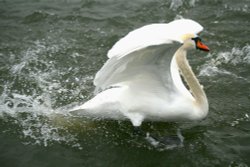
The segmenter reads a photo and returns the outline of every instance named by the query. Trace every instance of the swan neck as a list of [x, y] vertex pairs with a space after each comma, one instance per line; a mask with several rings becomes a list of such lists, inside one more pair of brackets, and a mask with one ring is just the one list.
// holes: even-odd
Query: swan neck
[[187, 53], [187, 51], [185, 47], [183, 47], [184, 45], [178, 49], [175, 54], [174, 57], [176, 60], [177, 65], [179, 70], [187, 84], [190, 89], [191, 93], [193, 96], [195, 100], [195, 103], [200, 107], [202, 107], [203, 111], [207, 111], [208, 109], [208, 103], [207, 98], [202, 86], [199, 82], [192, 70], [190, 66], [186, 57]]

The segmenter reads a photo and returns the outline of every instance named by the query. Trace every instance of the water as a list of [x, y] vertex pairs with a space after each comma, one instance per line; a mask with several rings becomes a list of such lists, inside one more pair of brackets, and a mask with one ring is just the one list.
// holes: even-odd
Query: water
[[[1, 166], [115, 166], [235, 166], [245, 167], [250, 165], [249, 157], [250, 153], [250, 51], [249, 36], [250, 0], [244, 0], [237, 1], [231, 0], [171, 0], [136, 0], [132, 1], [112, 0], [39, 0], [0, 0], [0, 132], [0, 160]], [[181, 17], [193, 19], [201, 23], [205, 28], [201, 36], [212, 51], [208, 54], [196, 51], [189, 54], [189, 60], [200, 81], [204, 86], [210, 105], [210, 111], [208, 117], [201, 122], [179, 123], [163, 123], [145, 122], [141, 127], [148, 135], [135, 135], [131, 123], [127, 121], [95, 120], [79, 118], [55, 113], [68, 105], [82, 103], [92, 97], [94, 89], [92, 82], [94, 75], [106, 60], [106, 53], [117, 40], [135, 28], [151, 23], [168, 22]], [[182, 144], [167, 144], [161, 139], [165, 136], [177, 136], [182, 139]]]

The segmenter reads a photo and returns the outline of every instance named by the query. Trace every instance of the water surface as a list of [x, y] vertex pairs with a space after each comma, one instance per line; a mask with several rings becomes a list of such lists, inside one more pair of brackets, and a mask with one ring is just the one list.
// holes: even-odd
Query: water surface
[[[1, 0], [0, 5], [0, 130], [0, 160], [1, 166], [109, 166], [229, 166], [250, 166], [250, 117], [250, 46], [249, 42], [250, 12], [250, 0], [244, 0], [237, 1], [231, 0], [168, 0], [136, 0], [132, 1], [112, 0], [20, 0]], [[146, 24], [168, 22], [179, 18], [190, 18], [197, 21], [203, 25], [205, 29], [201, 36], [211, 50], [209, 54], [197, 51], [190, 53], [188, 57], [195, 73], [203, 85], [208, 97], [210, 105], [210, 111], [208, 117], [204, 120], [199, 122], [179, 123], [162, 123], [146, 122], [141, 126], [144, 131], [155, 136], [158, 140], [148, 137], [134, 134], [132, 124], [128, 121], [94, 120], [52, 114], [54, 110], [58, 110], [67, 105], [82, 103], [92, 97], [94, 88], [92, 82], [95, 74], [107, 59], [106, 54], [115, 42], [132, 30]], [[181, 145], [167, 145], [160, 142], [160, 137], [176, 135], [178, 130], [185, 139]]]

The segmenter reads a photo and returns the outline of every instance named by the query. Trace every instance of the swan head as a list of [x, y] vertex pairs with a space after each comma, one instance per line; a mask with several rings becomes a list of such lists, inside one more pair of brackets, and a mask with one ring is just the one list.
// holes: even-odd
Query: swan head
[[197, 35], [203, 30], [203, 28], [198, 22], [188, 19], [179, 19], [181, 20], [176, 20], [170, 23], [169, 22], [169, 27], [168, 31], [171, 32], [170, 38], [183, 44], [187, 50], [194, 49], [199, 49], [205, 51], [209, 51], [209, 48], [201, 42], [201, 38]]
[[181, 38], [183, 42], [183, 45], [186, 50], [197, 49], [208, 52], [211, 49], [207, 48], [209, 47], [207, 46], [200, 41], [202, 41], [200, 37], [198, 35], [194, 34], [186, 34], [181, 37]]

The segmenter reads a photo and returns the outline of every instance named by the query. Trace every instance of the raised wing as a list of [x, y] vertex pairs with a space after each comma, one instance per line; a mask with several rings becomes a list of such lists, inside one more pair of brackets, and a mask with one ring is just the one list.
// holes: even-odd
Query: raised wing
[[165, 86], [170, 88], [173, 87], [173, 84], [170, 71], [170, 65], [172, 57], [176, 50], [179, 44], [175, 43], [177, 44], [171, 46], [166, 44], [147, 47], [131, 53], [125, 56], [121, 57], [111, 57], [104, 65], [101, 69], [96, 75], [94, 82], [97, 90], [101, 90], [106, 89], [112, 86], [128, 84], [132, 82], [136, 82], [139, 78], [141, 82], [145, 81], [144, 85], [145, 84], [149, 84], [150, 80], [154, 79], [159, 81], [165, 84]]
[[[182, 43], [183, 42], [181, 37], [185, 34], [196, 34], [202, 31], [203, 27], [195, 21], [186, 19], [176, 20], [167, 24], [151, 24], [135, 30], [131, 32], [123, 38], [118, 41], [112, 48], [108, 53], [109, 58], [102, 68], [98, 72], [95, 77], [94, 82], [97, 90], [107, 89], [108, 87], [123, 83], [130, 82], [134, 79], [142, 76], [145, 77], [151, 77], [152, 80], [154, 76], [158, 76], [158, 79], [164, 80], [166, 84], [171, 84], [170, 67], [170, 63], [173, 56], [177, 48], [169, 44], [176, 42]], [[149, 80], [145, 80], [145, 82]]]
[[203, 27], [198, 23], [192, 20], [186, 19], [182, 19], [180, 20], [176, 20], [171, 22], [167, 24], [166, 23], [162, 24], [153, 24], [147, 25], [130, 32], [124, 37], [119, 40], [109, 51], [107, 56], [110, 58], [115, 57], [122, 57], [128, 55], [128, 54], [140, 49], [145, 48], [149, 46], [165, 44], [169, 44], [175, 41], [182, 43], [183, 42], [181, 38], [182, 35], [191, 33], [193, 34], [197, 34], [203, 30]]

